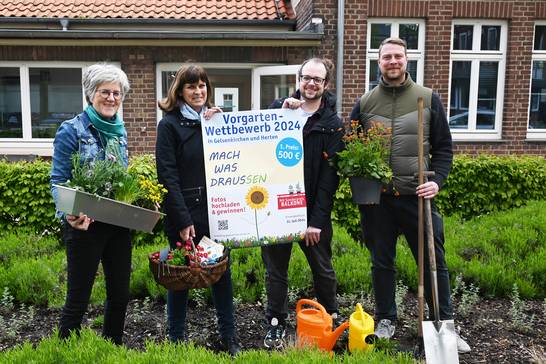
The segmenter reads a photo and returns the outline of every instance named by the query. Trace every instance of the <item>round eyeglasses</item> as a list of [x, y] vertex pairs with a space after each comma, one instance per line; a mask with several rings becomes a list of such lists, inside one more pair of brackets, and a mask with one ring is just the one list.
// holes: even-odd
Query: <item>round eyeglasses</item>
[[122, 93], [119, 91], [114, 91], [106, 89], [101, 89], [96, 91], [102, 96], [102, 97], [106, 99], [111, 95], [112, 95], [115, 100], [119, 100], [122, 96]]

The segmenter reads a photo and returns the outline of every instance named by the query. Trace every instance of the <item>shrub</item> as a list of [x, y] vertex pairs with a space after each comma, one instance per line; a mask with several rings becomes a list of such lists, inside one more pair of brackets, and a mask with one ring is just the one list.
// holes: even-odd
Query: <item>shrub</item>
[[54, 215], [55, 213], [53, 201], [49, 188], [49, 179], [50, 163], [39, 159], [33, 162], [21, 162], [11, 163], [4, 160], [0, 160], [0, 201], [0, 231], [7, 231], [14, 230], [21, 227], [27, 227], [37, 232], [42, 232], [45, 230], [53, 231], [58, 231], [58, 226], [56, 223]]
[[47, 236], [35, 234], [33, 230], [27, 227], [3, 233], [0, 237], [0, 263], [4, 266], [8, 266], [12, 264], [12, 260], [24, 258], [42, 256], [47, 256], [57, 251], [61, 246], [58, 239], [53, 236]]
[[442, 212], [448, 215], [459, 215], [463, 218], [467, 219], [495, 211], [501, 211], [524, 205], [530, 200], [546, 200], [546, 158], [538, 156], [499, 156], [481, 155], [477, 157], [458, 155], [454, 161], [452, 169], [443, 189], [436, 200], [437, 205]]
[[46, 305], [50, 302], [60, 303], [65, 294], [65, 280], [60, 279], [62, 273], [65, 269], [63, 265], [64, 253], [58, 252], [50, 257], [24, 257], [20, 259], [14, 259], [13, 263], [10, 267], [0, 266], [0, 286], [7, 287], [14, 297], [17, 302], [28, 304]]
[[[546, 158], [539, 156], [500, 156], [482, 155], [475, 157], [460, 155], [456, 155], [448, 178], [439, 194], [434, 200], [441, 213], [447, 216], [455, 215], [464, 219], [468, 219], [496, 211], [502, 211], [515, 207], [523, 206], [530, 200], [546, 200]], [[342, 179], [335, 196], [333, 219], [347, 230], [355, 240], [361, 239], [361, 232], [358, 207], [352, 202], [350, 189], [347, 179]]]

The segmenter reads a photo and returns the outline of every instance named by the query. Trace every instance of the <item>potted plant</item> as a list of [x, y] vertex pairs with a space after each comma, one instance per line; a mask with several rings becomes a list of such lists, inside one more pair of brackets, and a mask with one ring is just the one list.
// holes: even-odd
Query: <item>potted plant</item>
[[81, 212], [95, 220], [133, 229], [151, 232], [162, 214], [158, 210], [163, 195], [166, 191], [163, 186], [144, 177], [128, 171], [124, 168], [115, 155], [111, 154], [104, 160], [90, 160], [82, 161], [80, 154], [76, 152], [72, 157], [72, 178], [62, 185], [55, 185], [58, 192], [58, 208], [68, 214], [77, 215]]
[[387, 184], [391, 182], [393, 174], [389, 164], [390, 148], [392, 129], [384, 126], [382, 122], [370, 121], [367, 131], [358, 120], [351, 120], [350, 125], [346, 125], [346, 133], [343, 138], [345, 145], [345, 149], [337, 153], [337, 158], [336, 162], [338, 174], [343, 177], [347, 177], [351, 186], [353, 201], [358, 204], [368, 204], [379, 203], [380, 194], [383, 184]]

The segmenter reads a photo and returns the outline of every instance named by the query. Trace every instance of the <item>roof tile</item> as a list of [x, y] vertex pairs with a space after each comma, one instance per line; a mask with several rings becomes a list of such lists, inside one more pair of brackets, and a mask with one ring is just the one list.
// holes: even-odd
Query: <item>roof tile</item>
[[209, 20], [213, 19], [252, 20], [267, 20], [294, 19], [295, 15], [289, 3], [284, 0], [278, 1], [278, 10], [274, 0], [248, 0], [244, 1], [238, 0], [119, 0], [115, 2], [110, 0], [2, 0], [0, 4], [0, 17], [18, 17], [49, 18], [54, 17], [61, 18], [65, 17], [72, 18], [84, 17], [89, 18], [130, 18], [165, 19], [192, 19]]

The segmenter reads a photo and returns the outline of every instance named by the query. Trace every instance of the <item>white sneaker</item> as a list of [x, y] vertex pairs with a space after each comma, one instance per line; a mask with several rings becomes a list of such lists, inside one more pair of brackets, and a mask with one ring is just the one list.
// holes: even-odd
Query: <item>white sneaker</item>
[[375, 334], [378, 338], [382, 338], [389, 339], [394, 335], [395, 329], [395, 325], [388, 319], [381, 319], [377, 325], [375, 332]]
[[471, 349], [467, 342], [463, 339], [461, 337], [458, 333], [457, 335], [457, 345], [458, 353], [462, 353], [461, 354], [470, 352], [471, 350]]

